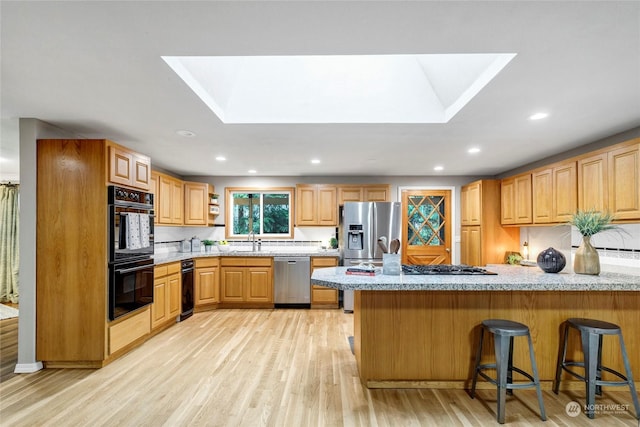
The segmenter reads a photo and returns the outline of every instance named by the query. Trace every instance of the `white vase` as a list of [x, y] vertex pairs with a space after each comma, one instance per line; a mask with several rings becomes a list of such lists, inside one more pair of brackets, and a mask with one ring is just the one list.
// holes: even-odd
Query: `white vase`
[[576, 251], [574, 261], [574, 272], [578, 274], [598, 275], [600, 272], [600, 268], [599, 255], [596, 249], [592, 245], [590, 241], [590, 236], [583, 236], [583, 241]]

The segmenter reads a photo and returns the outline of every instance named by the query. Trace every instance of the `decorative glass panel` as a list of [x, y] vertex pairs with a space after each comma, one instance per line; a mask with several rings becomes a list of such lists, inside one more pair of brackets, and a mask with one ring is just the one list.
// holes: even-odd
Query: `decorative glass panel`
[[445, 200], [443, 196], [422, 196], [414, 195], [408, 197], [408, 245], [421, 246], [436, 246], [445, 245]]

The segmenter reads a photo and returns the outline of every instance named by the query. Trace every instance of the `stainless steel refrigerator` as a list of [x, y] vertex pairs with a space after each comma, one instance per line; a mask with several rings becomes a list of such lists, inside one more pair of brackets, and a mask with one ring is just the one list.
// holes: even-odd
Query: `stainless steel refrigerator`
[[[400, 239], [402, 219], [401, 214], [401, 202], [346, 202], [341, 212], [339, 231], [339, 243], [344, 266], [351, 266], [363, 263], [369, 263], [382, 267], [383, 252], [378, 243], [379, 237], [385, 237], [388, 245], [394, 239]], [[353, 312], [353, 291], [344, 291], [343, 298], [344, 312]]]

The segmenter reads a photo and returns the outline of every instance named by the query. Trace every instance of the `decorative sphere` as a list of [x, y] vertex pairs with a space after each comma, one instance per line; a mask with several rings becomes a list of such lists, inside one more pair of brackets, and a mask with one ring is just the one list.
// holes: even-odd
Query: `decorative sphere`
[[537, 265], [544, 271], [548, 273], [557, 273], [561, 271], [566, 265], [566, 259], [564, 255], [559, 251], [555, 250], [555, 249], [551, 247], [539, 253], [537, 260]]

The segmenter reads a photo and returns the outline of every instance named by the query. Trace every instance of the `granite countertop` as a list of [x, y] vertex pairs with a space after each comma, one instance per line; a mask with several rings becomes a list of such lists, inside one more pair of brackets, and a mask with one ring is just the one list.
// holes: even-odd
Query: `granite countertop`
[[640, 276], [612, 273], [602, 273], [598, 276], [582, 275], [571, 273], [546, 273], [536, 267], [526, 267], [502, 265], [487, 265], [486, 269], [498, 275], [384, 275], [380, 273], [374, 276], [345, 275], [347, 267], [334, 267], [315, 269], [310, 280], [312, 284], [343, 290], [419, 290], [472, 291], [640, 291]]
[[268, 257], [291, 256], [328, 257], [340, 257], [339, 250], [322, 250], [310, 248], [292, 248], [284, 247], [282, 248], [274, 247], [272, 248], [264, 248], [260, 251], [253, 252], [249, 249], [240, 249], [224, 252], [214, 249], [210, 252], [180, 252], [158, 253], [154, 255], [154, 264], [157, 265], [195, 258], [204, 257]]

